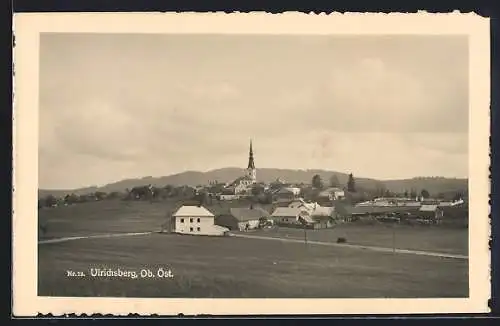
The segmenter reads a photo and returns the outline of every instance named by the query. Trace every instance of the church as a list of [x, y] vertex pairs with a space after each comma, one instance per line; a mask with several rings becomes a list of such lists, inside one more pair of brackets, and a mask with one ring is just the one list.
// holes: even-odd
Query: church
[[231, 183], [228, 188], [236, 195], [243, 195], [248, 194], [250, 196], [253, 185], [257, 183], [256, 175], [256, 171], [253, 153], [252, 141], [250, 141], [249, 158], [247, 167], [245, 171], [245, 175], [238, 178]]

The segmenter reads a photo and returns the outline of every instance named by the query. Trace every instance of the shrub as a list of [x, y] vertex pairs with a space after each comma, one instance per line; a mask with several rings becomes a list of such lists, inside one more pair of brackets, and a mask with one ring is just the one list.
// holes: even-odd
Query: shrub
[[347, 242], [346, 238], [342, 237], [338, 237], [340, 238], [337, 238], [337, 243], [345, 243]]

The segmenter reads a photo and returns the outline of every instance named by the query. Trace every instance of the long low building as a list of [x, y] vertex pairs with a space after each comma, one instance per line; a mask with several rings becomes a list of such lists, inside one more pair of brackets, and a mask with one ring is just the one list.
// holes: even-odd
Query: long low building
[[333, 208], [320, 206], [316, 204], [313, 209], [303, 206], [281, 207], [276, 207], [276, 208], [271, 215], [271, 218], [276, 225], [289, 226], [293, 227], [304, 226], [317, 229], [320, 228], [327, 228], [332, 226], [333, 212], [334, 212]]
[[403, 212], [412, 212], [418, 211], [421, 207], [405, 206], [356, 206], [354, 207], [348, 207], [347, 210], [350, 215], [381, 215], [390, 213]]

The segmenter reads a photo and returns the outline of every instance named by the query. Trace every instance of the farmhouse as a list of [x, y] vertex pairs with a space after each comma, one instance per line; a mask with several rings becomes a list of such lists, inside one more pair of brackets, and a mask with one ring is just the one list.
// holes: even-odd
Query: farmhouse
[[265, 210], [259, 207], [252, 207], [248, 208], [230, 208], [228, 213], [224, 213], [216, 217], [216, 224], [222, 226], [226, 227], [231, 230], [235, 230], [244, 231], [258, 228], [262, 223], [266, 221], [270, 218], [270, 214]]
[[271, 215], [271, 218], [275, 224], [281, 225], [285, 225], [290, 224], [300, 225], [299, 217], [302, 211], [302, 209], [295, 207], [276, 207], [276, 208]]
[[419, 210], [418, 213], [418, 217], [421, 219], [425, 220], [429, 220], [437, 222], [441, 220], [443, 217], [443, 209], [436, 204], [432, 204], [434, 205], [422, 205]]
[[307, 202], [302, 199], [303, 198], [299, 198], [295, 200], [294, 200], [289, 203], [288, 207], [295, 208], [299, 208], [305, 210], [307, 210], [313, 216], [331, 216], [334, 210], [333, 207], [322, 206], [319, 204], [315, 202]]
[[328, 228], [332, 226], [333, 219], [335, 211], [333, 207], [327, 207], [319, 205], [315, 203], [314, 209], [311, 211], [311, 216], [314, 221], [313, 227], [317, 229], [318, 228]]
[[332, 224], [332, 219], [334, 210], [333, 207], [325, 207], [321, 206], [316, 203], [312, 203], [313, 206], [277, 207], [271, 216], [272, 219], [275, 224], [287, 226], [295, 226], [306, 225], [312, 228], [329, 228]]
[[215, 215], [202, 206], [182, 206], [172, 215], [175, 220], [175, 233], [195, 235], [225, 235], [229, 230], [226, 228], [214, 224]]

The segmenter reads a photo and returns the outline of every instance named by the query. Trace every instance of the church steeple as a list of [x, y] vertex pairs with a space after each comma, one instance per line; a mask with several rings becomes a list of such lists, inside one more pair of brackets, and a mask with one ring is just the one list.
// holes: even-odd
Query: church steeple
[[248, 165], [248, 169], [255, 169], [254, 157], [253, 156], [252, 140], [250, 140], [249, 158]]
[[255, 184], [256, 182], [256, 171], [254, 159], [253, 154], [252, 140], [250, 140], [249, 158], [247, 170], [246, 168], [246, 175], [251, 181], [251, 183]]

